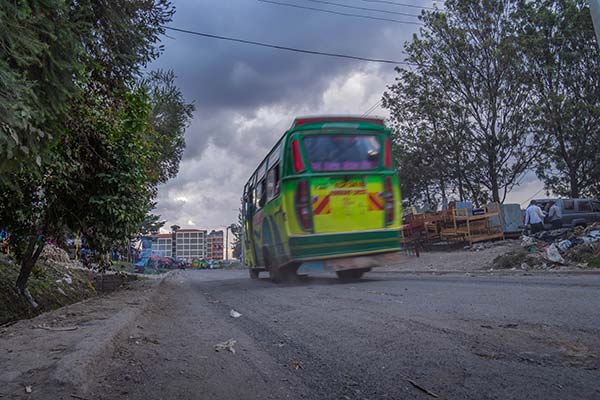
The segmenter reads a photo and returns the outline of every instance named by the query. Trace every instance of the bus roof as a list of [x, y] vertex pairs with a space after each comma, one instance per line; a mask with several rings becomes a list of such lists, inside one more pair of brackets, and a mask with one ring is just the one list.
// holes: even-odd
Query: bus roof
[[305, 125], [310, 125], [319, 124], [319, 125], [331, 123], [363, 123], [381, 126], [382, 128], [384, 125], [384, 119], [379, 117], [346, 116], [337, 116], [315, 116], [297, 117], [294, 121], [290, 129], [292, 130]]

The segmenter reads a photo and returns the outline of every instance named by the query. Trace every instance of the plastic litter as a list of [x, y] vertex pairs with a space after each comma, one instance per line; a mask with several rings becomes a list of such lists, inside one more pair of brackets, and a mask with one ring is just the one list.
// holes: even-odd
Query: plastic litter
[[215, 350], [216, 352], [223, 351], [227, 350], [228, 351], [235, 354], [235, 350], [234, 345], [238, 342], [234, 339], [230, 339], [226, 341], [215, 345]]
[[524, 235], [525, 236], [522, 236], [521, 246], [525, 248], [529, 248], [531, 246], [535, 246], [536, 242], [536, 240], [532, 237]]
[[556, 245], [552, 244], [553, 245], [548, 246], [545, 251], [545, 258], [550, 261], [555, 263], [564, 264], [565, 264], [565, 260], [564, 259], [561, 255]]
[[242, 314], [232, 309], [231, 308], [230, 315], [233, 318], [238, 318], [242, 316]]
[[32, 386], [25, 386], [25, 392], [29, 394], [32, 393]]
[[559, 251], [563, 253], [570, 249], [572, 246], [573, 248], [573, 243], [569, 240], [562, 240], [564, 241], [560, 241], [557, 245]]

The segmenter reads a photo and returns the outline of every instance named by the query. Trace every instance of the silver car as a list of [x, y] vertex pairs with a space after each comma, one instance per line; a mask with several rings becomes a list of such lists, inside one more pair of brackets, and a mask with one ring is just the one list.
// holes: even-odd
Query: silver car
[[[600, 221], [600, 201], [593, 199], [581, 199], [559, 198], [551, 199], [537, 199], [538, 205], [547, 213], [551, 202], [554, 201], [562, 212], [562, 227], [586, 226], [594, 222]], [[550, 221], [546, 221], [545, 227], [547, 229], [551, 227]]]

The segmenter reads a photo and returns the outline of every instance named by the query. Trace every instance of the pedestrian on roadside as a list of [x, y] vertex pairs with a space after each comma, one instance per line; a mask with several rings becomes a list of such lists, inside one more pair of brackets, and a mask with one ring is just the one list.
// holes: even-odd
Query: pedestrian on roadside
[[544, 214], [540, 207], [538, 206], [536, 201], [532, 200], [526, 210], [525, 221], [525, 226], [529, 226], [531, 234], [535, 234], [544, 230]]
[[556, 203], [557, 202], [553, 201], [550, 204], [550, 208], [548, 212], [548, 217], [552, 225], [552, 229], [558, 229], [562, 228], [562, 212], [560, 208]]

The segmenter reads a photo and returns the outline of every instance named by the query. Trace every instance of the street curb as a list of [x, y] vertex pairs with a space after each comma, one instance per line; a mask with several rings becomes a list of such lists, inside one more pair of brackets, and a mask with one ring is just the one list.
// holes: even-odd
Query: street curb
[[538, 276], [561, 275], [600, 275], [600, 270], [491, 270], [464, 271], [458, 270], [431, 271], [415, 270], [398, 270], [394, 271], [390, 270], [378, 270], [374, 269], [368, 273], [371, 274], [394, 274], [417, 275], [458, 275], [491, 276], [527, 276], [534, 275]]
[[51, 374], [50, 379], [62, 385], [67, 384], [77, 388], [79, 392], [86, 393], [89, 389], [89, 383], [95, 375], [106, 367], [120, 337], [131, 329], [134, 322], [148, 307], [166, 278], [172, 275], [176, 271], [169, 271], [159, 279], [155, 278], [150, 287], [146, 289], [144, 294], [136, 298], [138, 307], [126, 307], [102, 323], [102, 327], [98, 329], [77, 344], [75, 350], [58, 361], [55, 369]]

